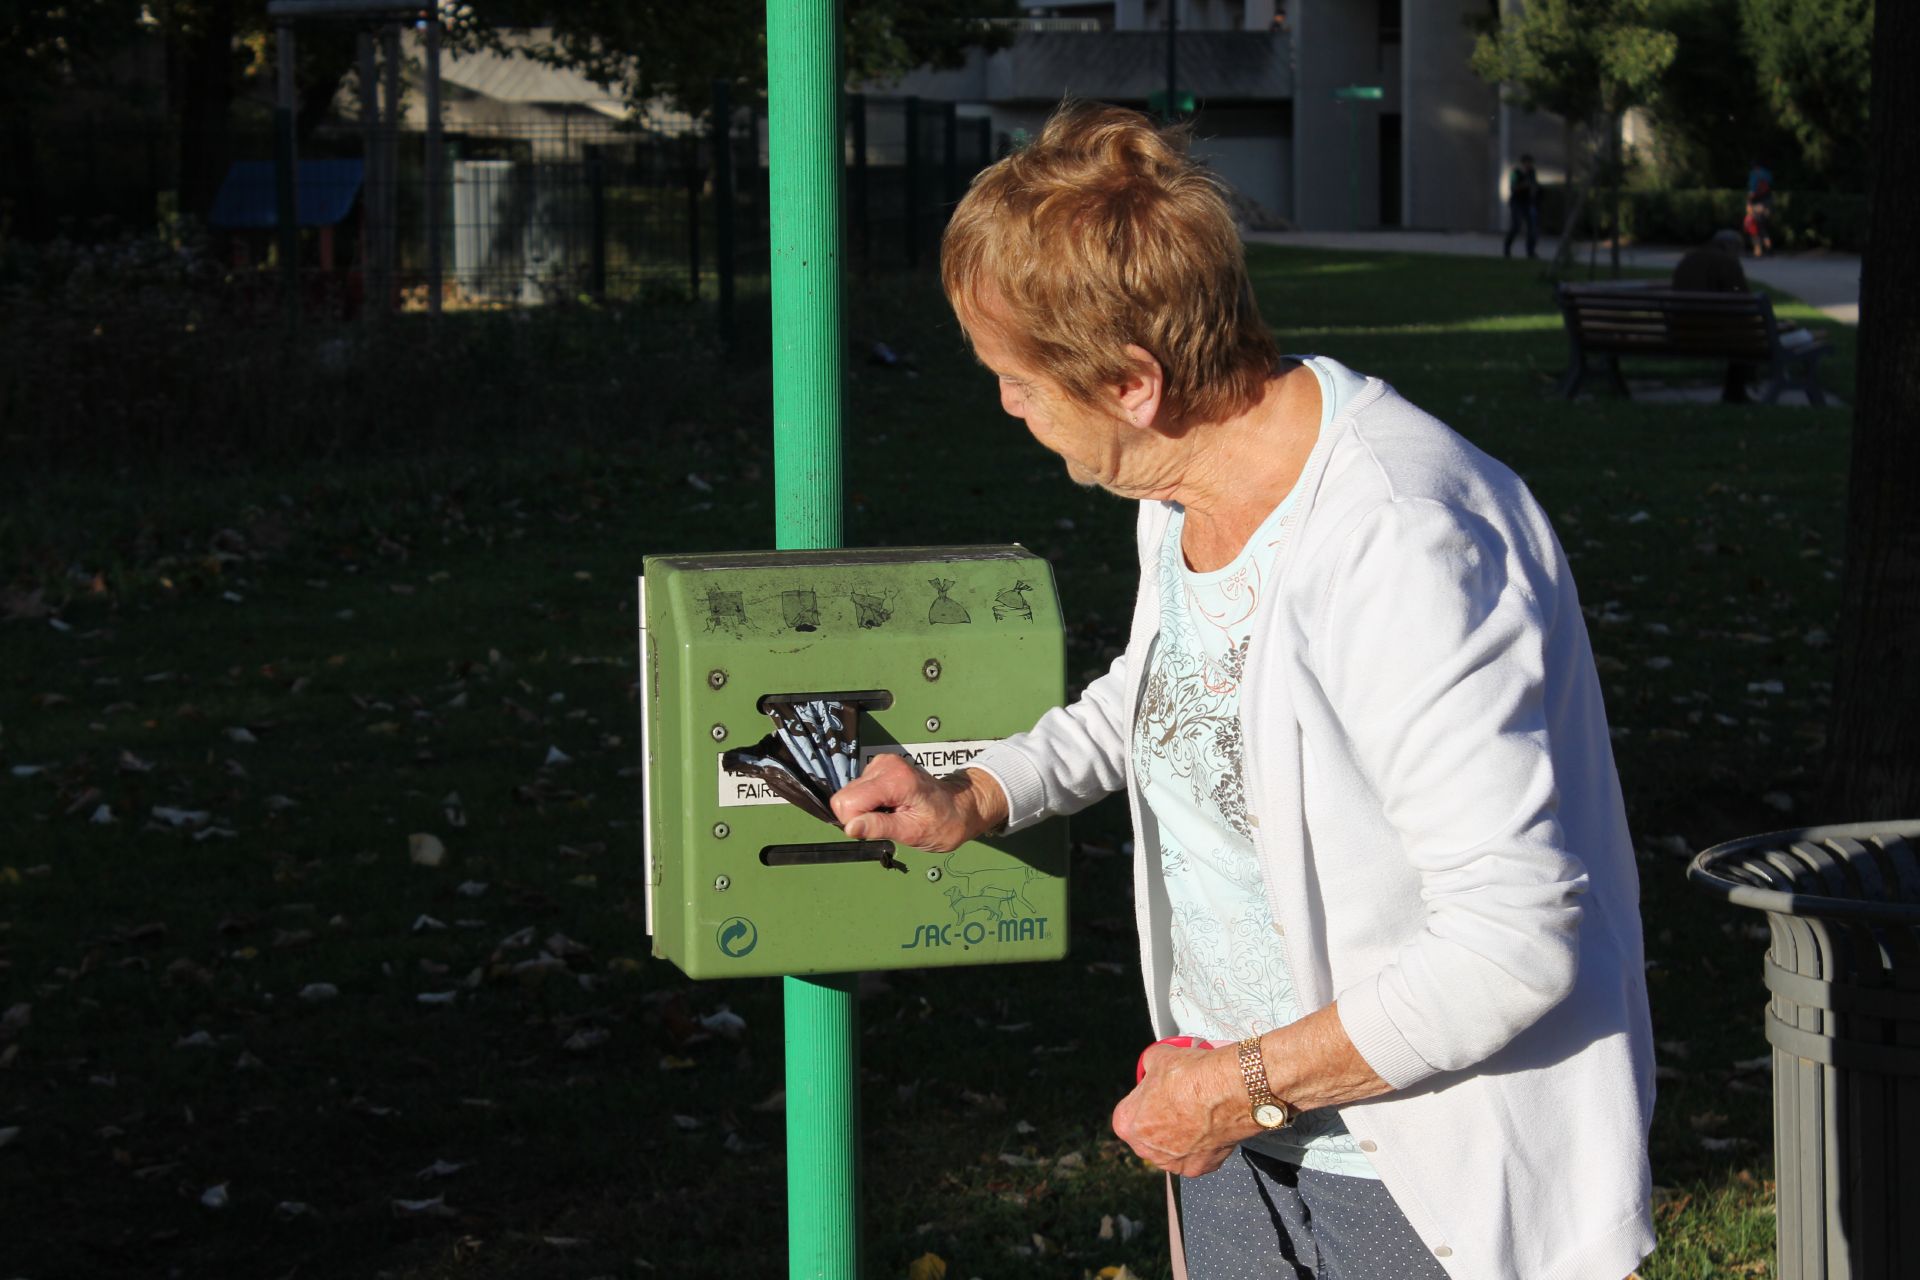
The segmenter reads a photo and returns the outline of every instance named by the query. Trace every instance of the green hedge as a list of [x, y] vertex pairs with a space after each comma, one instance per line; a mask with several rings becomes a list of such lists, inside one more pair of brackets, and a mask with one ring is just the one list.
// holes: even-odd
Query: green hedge
[[[1739, 189], [1696, 189], [1656, 188], [1628, 190], [1622, 193], [1622, 234], [1638, 242], [1687, 245], [1705, 242], [1717, 229], [1739, 229], [1744, 218], [1745, 192]], [[1775, 249], [1826, 248], [1857, 252], [1864, 250], [1867, 233], [1867, 203], [1864, 195], [1816, 191], [1782, 191], [1775, 195], [1772, 232]], [[1611, 210], [1606, 192], [1595, 191], [1589, 201], [1580, 233], [1591, 238], [1611, 235]], [[1557, 234], [1564, 222], [1569, 198], [1565, 186], [1545, 185], [1542, 192], [1543, 227]]]

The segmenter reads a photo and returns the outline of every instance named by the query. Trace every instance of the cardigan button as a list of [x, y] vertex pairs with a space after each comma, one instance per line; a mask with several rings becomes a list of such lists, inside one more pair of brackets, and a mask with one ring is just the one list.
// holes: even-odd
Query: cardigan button
[[1358, 1144], [1360, 1150], [1368, 1153], [1372, 1153], [1378, 1150], [1377, 1143], [1369, 1139], [1363, 1139]]
[[1436, 1257], [1445, 1258], [1452, 1256], [1452, 1250], [1447, 1245], [1442, 1245], [1435, 1248], [1434, 1253]]

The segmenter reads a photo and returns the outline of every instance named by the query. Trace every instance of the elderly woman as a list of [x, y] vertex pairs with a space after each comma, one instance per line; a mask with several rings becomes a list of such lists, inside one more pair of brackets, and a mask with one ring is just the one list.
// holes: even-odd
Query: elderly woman
[[980, 174], [952, 219], [943, 248], [943, 284], [978, 358], [998, 379], [1002, 405], [1081, 482], [1138, 502], [1139, 592], [1125, 654], [1079, 698], [945, 779], [884, 756], [833, 800], [849, 835], [941, 851], [993, 830], [1016, 830], [1124, 789], [1131, 801], [1142, 972], [1155, 1035], [1112, 1125], [1140, 1156], [1179, 1177], [1186, 1257], [1193, 1276], [1621, 1280], [1652, 1247], [1647, 1136], [1652, 1070], [1635, 870], [1595, 668], [1567, 563], [1545, 514], [1516, 475], [1378, 381], [1323, 357], [1283, 358], [1256, 311], [1235, 226], [1218, 186], [1170, 135], [1131, 111], [1079, 105], [1062, 109], [1031, 144]]

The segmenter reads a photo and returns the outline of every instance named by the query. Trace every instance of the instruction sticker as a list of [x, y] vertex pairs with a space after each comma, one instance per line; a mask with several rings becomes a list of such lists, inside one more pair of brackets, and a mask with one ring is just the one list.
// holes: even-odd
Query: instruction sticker
[[[963, 768], [998, 739], [920, 743], [861, 745], [860, 763], [863, 770], [868, 761], [881, 754], [904, 755], [928, 772], [939, 774]], [[716, 755], [717, 787], [717, 804], [724, 808], [782, 804], [786, 802], [761, 779], [731, 772], [724, 765], [724, 752]]]

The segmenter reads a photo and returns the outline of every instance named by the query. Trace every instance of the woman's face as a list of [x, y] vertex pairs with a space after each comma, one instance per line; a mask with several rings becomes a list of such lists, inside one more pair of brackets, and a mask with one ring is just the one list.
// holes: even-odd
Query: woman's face
[[968, 331], [977, 357], [997, 378], [1003, 411], [1023, 422], [1036, 441], [1065, 460], [1069, 476], [1076, 484], [1119, 490], [1124, 428], [1115, 419], [1077, 402], [1047, 376], [1026, 366], [989, 324]]

